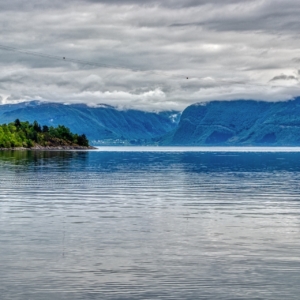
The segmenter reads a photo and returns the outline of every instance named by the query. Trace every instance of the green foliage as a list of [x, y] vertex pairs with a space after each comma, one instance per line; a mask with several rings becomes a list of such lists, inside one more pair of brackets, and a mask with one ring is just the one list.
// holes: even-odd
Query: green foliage
[[18, 119], [16, 119], [15, 122], [7, 124], [0, 125], [0, 148], [6, 148], [23, 147], [28, 148], [32, 147], [37, 144], [43, 146], [85, 146], [89, 146], [89, 142], [84, 134], [80, 135], [72, 133], [69, 128], [62, 125], [56, 127], [40, 126], [36, 120], [32, 125], [28, 122], [22, 122]]

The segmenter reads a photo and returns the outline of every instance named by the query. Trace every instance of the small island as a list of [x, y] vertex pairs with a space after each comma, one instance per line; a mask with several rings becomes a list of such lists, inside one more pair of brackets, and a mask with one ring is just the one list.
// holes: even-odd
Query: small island
[[0, 125], [0, 149], [21, 149], [44, 150], [61, 150], [84, 149], [94, 149], [94, 147], [90, 146], [85, 134], [78, 135], [71, 132], [70, 129], [62, 125], [56, 127], [43, 125], [42, 127], [36, 120], [32, 123], [27, 122], [21, 122], [18, 118], [14, 122], [7, 124]]

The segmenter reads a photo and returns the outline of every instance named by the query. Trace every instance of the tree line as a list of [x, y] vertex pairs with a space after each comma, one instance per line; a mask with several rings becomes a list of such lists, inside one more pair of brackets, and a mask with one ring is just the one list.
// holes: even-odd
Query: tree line
[[0, 125], [0, 148], [8, 148], [21, 147], [30, 148], [36, 145], [39, 145], [44, 147], [69, 146], [82, 146], [89, 147], [89, 142], [85, 135], [85, 134], [80, 135], [72, 133], [69, 128], [68, 128], [63, 125], [59, 125], [56, 127], [43, 125], [42, 127], [36, 120], [32, 123], [27, 122], [21, 122], [18, 118], [14, 122], [7, 124]]

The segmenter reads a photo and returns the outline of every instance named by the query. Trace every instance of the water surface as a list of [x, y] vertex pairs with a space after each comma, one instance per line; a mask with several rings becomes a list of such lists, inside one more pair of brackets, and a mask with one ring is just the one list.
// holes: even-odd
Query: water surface
[[202, 299], [299, 299], [300, 261], [299, 255], [300, 241], [300, 204], [299, 200], [300, 154], [297, 150], [267, 151], [262, 152], [219, 149], [163, 149], [127, 149], [101, 148], [100, 151], [80, 152], [40, 152], [12, 151], [0, 152], [0, 299]]

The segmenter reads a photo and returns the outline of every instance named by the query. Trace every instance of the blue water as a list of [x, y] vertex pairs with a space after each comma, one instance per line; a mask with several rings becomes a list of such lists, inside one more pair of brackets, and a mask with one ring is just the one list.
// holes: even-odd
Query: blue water
[[159, 148], [133, 149], [103, 148], [92, 152], [52, 152], [0, 151], [0, 299], [73, 299], [269, 299], [299, 299], [300, 291], [300, 185], [300, 153], [283, 148], [280, 153], [266, 148], [262, 153], [253, 148], [243, 152], [238, 149], [194, 149], [179, 148], [165, 149], [161, 152]]

